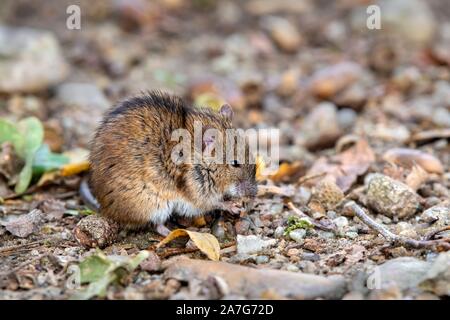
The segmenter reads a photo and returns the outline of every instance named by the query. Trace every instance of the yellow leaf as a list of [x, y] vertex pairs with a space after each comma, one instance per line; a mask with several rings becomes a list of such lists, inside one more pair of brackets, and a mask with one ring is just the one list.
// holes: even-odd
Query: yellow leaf
[[60, 171], [61, 176], [70, 176], [75, 175], [84, 171], [87, 171], [89, 168], [89, 162], [87, 161], [81, 161], [83, 162], [74, 163], [70, 163], [66, 165], [63, 166]]
[[210, 259], [214, 261], [218, 261], [220, 257], [220, 246], [218, 240], [212, 234], [195, 232], [181, 229], [174, 230], [156, 246], [158, 248], [164, 245], [177, 238], [184, 236], [188, 236], [194, 243], [198, 248], [201, 251]]
[[265, 171], [266, 166], [264, 161], [262, 157], [258, 155], [256, 157], [256, 178], [258, 181], [262, 181], [265, 180], [266, 176], [264, 175], [263, 174], [264, 169]]
[[52, 171], [50, 172], [45, 172], [40, 178], [37, 184], [38, 187], [41, 187], [55, 180], [59, 175], [59, 171]]
[[283, 180], [291, 177], [299, 172], [302, 166], [300, 162], [296, 162], [292, 163], [282, 163], [279, 167], [278, 171], [272, 175], [270, 177], [271, 180], [275, 182], [279, 182]]

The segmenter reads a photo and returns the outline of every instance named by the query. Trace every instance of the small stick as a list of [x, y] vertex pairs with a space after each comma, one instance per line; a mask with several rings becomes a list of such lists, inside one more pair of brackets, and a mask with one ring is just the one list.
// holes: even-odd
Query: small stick
[[310, 180], [321, 177], [325, 176], [328, 173], [325, 172], [321, 173], [312, 175], [308, 175], [300, 177], [297, 182], [296, 185], [299, 186], [304, 183]]
[[0, 247], [0, 256], [3, 255], [9, 255], [8, 253], [12, 251], [14, 252], [18, 252], [22, 250], [30, 250], [35, 247], [42, 244], [43, 242], [43, 240], [38, 240], [40, 241], [31, 242], [19, 245], [8, 246], [4, 247]]
[[445, 227], [439, 228], [425, 235], [425, 238], [426, 240], [430, 240], [434, 238], [435, 236], [441, 232], [450, 230], [450, 226], [443, 226]]
[[450, 243], [446, 241], [440, 240], [417, 240], [408, 238], [394, 234], [382, 225], [376, 222], [364, 212], [364, 210], [357, 204], [353, 201], [350, 201], [344, 206], [349, 208], [360, 220], [372, 229], [383, 236], [385, 238], [391, 243], [395, 245], [399, 245], [407, 247], [419, 249], [419, 248], [435, 250], [439, 251], [443, 250], [444, 251], [450, 250]]
[[289, 209], [290, 209], [296, 214], [302, 218], [306, 218], [314, 226], [322, 230], [327, 231], [335, 231], [333, 228], [326, 226], [319, 222], [313, 219], [307, 215], [295, 206], [292, 202], [288, 202], [287, 205]]
[[164, 259], [171, 256], [176, 255], [182, 254], [191, 253], [195, 252], [199, 250], [198, 248], [167, 248], [165, 252], [160, 254], [159, 257], [163, 259]]
[[30, 260], [24, 262], [19, 265], [11, 270], [1, 273], [0, 274], [0, 278], [2, 278], [10, 275], [16, 272], [29, 265], [41, 260], [41, 259], [50, 255], [49, 253], [44, 253]]
[[267, 194], [274, 194], [284, 196], [290, 196], [281, 188], [276, 186], [258, 185], [258, 196], [263, 196]]
[[[196, 247], [194, 248], [166, 248], [164, 253], [158, 254], [160, 258], [164, 259], [171, 256], [182, 254], [191, 253], [195, 252], [200, 250]], [[232, 247], [236, 245], [236, 241], [232, 241], [221, 247], [221, 253], [229, 253], [227, 252], [222, 252], [222, 250]], [[154, 251], [156, 247], [155, 246], [151, 246], [146, 250]]]

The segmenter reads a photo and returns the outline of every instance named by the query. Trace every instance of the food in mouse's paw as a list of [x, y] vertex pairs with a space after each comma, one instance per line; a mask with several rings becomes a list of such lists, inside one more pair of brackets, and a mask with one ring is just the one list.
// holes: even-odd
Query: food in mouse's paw
[[[99, 205], [100, 214], [113, 220], [124, 228], [139, 228], [150, 224], [162, 226], [171, 215], [197, 217], [214, 210], [226, 207], [236, 213], [242, 212], [237, 206], [228, 204], [229, 200], [235, 203], [245, 198], [252, 198], [256, 195], [257, 187], [255, 179], [256, 167], [249, 154], [244, 133], [234, 130], [231, 123], [233, 112], [229, 105], [223, 105], [218, 112], [205, 108], [197, 108], [189, 106], [180, 98], [157, 92], [152, 92], [148, 94], [131, 98], [120, 103], [107, 113], [96, 133], [91, 145], [90, 163], [91, 167], [89, 183], [92, 193]], [[239, 142], [245, 151], [242, 158], [239, 154]], [[237, 135], [231, 140], [226, 139], [230, 133]], [[217, 151], [219, 147], [224, 150], [223, 154]], [[233, 160], [229, 160], [230, 149]], [[201, 139], [196, 139], [198, 132]]]

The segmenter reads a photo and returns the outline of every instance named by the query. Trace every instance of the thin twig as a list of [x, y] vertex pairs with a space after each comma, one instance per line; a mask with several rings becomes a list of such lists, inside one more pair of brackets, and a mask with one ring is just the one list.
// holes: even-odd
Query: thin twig
[[25, 250], [30, 250], [42, 244], [43, 242], [43, 240], [38, 240], [40, 241], [31, 242], [23, 244], [10, 246], [2, 247], [0, 247], [0, 256], [5, 255], [9, 255], [12, 251], [12, 253], [19, 252]]
[[335, 231], [334, 228], [326, 226], [312, 218], [307, 215], [302, 211], [296, 207], [295, 206], [292, 202], [288, 202], [287, 205], [289, 209], [290, 209], [296, 214], [302, 218], [306, 218], [312, 225], [320, 229], [325, 231], [329, 231], [333, 232]]
[[450, 230], [450, 226], [445, 226], [432, 231], [431, 232], [426, 234], [425, 237], [426, 240], [430, 240], [434, 238], [437, 234], [441, 233], [441, 232]]
[[8, 276], [20, 270], [29, 265], [41, 260], [41, 259], [50, 255], [49, 253], [44, 253], [30, 260], [28, 260], [22, 263], [18, 266], [14, 268], [11, 270], [1, 273], [0, 274], [0, 278]]
[[272, 194], [284, 196], [290, 196], [281, 188], [276, 186], [258, 185], [258, 196], [263, 196], [267, 194]]
[[382, 225], [376, 222], [364, 212], [364, 210], [357, 204], [353, 201], [350, 201], [344, 206], [349, 208], [361, 221], [388, 240], [391, 244], [404, 246], [407, 247], [419, 249], [420, 248], [433, 250], [440, 251], [445, 251], [450, 250], [450, 243], [446, 241], [440, 240], [417, 240], [408, 238], [394, 234]]
[[164, 259], [171, 256], [182, 254], [192, 253], [197, 251], [200, 249], [196, 248], [166, 248], [164, 252], [158, 255], [162, 259]]
[[328, 173], [324, 172], [322, 173], [316, 174], [303, 176], [299, 178], [296, 184], [298, 186], [299, 186], [304, 183], [310, 180], [325, 176]]

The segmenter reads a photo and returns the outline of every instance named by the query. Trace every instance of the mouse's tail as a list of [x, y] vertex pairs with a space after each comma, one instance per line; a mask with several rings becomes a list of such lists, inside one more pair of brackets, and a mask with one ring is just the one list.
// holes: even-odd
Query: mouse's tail
[[100, 208], [100, 205], [94, 195], [93, 195], [89, 186], [88, 179], [89, 178], [85, 177], [81, 181], [79, 189], [80, 196], [85, 205], [90, 209], [94, 211], [99, 212]]

